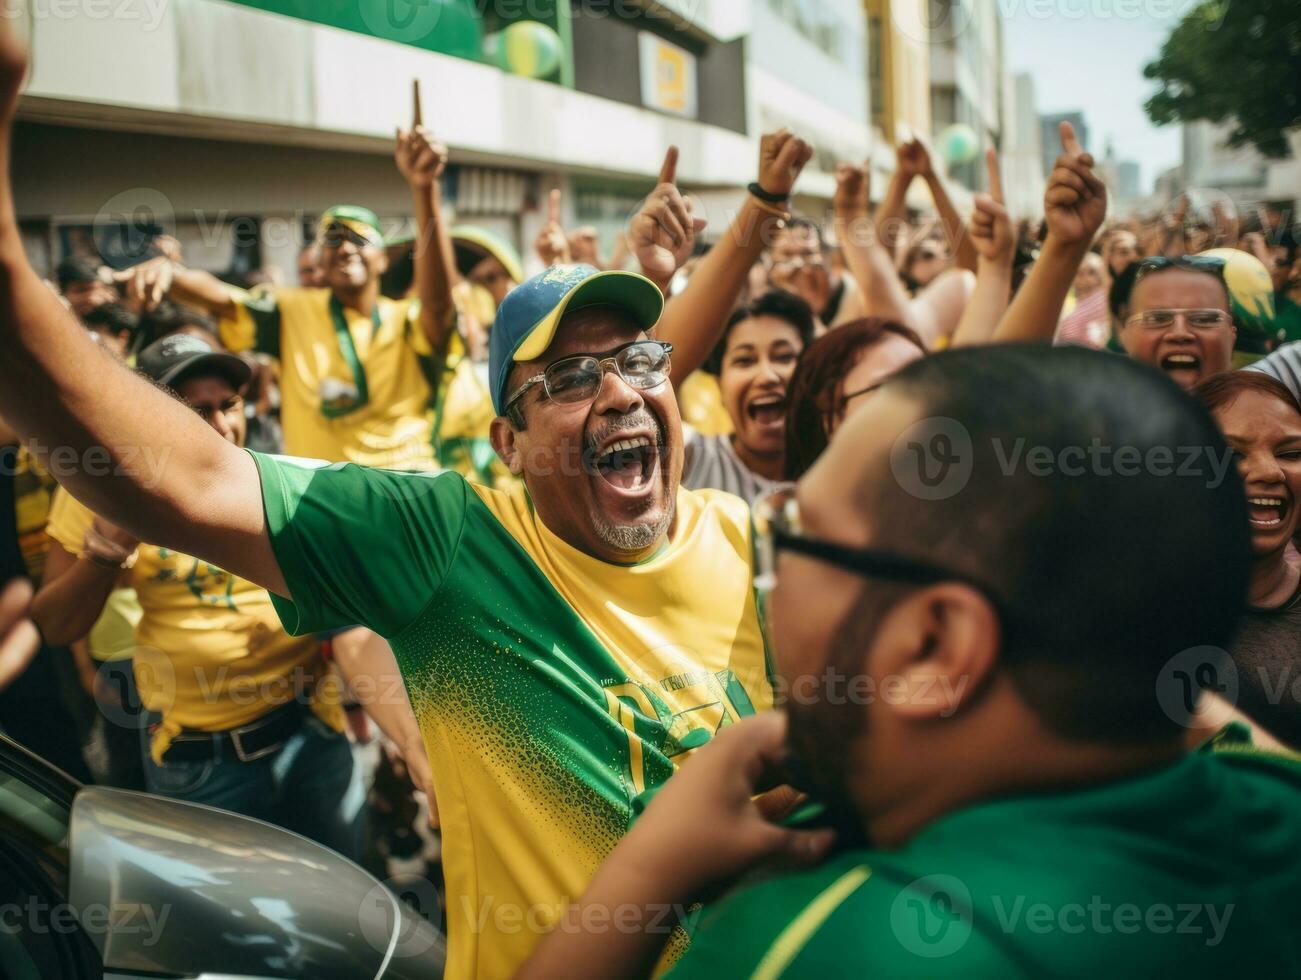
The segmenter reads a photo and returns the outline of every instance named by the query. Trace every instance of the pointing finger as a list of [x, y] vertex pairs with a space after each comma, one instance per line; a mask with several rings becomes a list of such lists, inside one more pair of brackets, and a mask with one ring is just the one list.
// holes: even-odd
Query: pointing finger
[[1078, 141], [1073, 125], [1070, 122], [1062, 121], [1059, 128], [1063, 151], [1069, 155], [1075, 156], [1083, 153], [1083, 148]]
[[549, 222], [556, 225], [560, 225], [561, 214], [562, 191], [558, 188], [550, 190], [549, 199]]
[[986, 151], [986, 160], [989, 178], [989, 194], [995, 201], [1002, 203], [1004, 199], [998, 156], [996, 151], [992, 148]]
[[667, 151], [659, 176], [658, 184], [672, 184], [676, 183], [676, 174], [679, 158], [679, 150], [677, 146], [670, 146]]

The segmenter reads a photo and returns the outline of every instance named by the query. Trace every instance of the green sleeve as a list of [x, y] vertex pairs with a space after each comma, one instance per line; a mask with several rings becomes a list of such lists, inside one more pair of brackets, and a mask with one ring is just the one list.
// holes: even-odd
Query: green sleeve
[[362, 624], [387, 638], [401, 633], [421, 612], [437, 592], [455, 556], [466, 519], [469, 488], [463, 479], [453, 472], [437, 475], [395, 472], [345, 464], [332, 464], [251, 453], [260, 472], [265, 512], [272, 545], [291, 598], [271, 596], [285, 627], [293, 636]]

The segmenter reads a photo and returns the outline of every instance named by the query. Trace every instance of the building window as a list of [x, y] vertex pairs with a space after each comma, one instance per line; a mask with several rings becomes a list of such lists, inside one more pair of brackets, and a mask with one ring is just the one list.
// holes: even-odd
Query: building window
[[789, 24], [801, 35], [833, 59], [841, 63], [846, 63], [844, 44], [849, 31], [848, 27], [825, 0], [767, 0], [769, 11]]

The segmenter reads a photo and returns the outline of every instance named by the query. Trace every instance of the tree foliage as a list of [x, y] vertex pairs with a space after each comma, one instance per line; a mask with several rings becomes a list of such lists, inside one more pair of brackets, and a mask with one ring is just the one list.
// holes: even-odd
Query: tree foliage
[[1164, 44], [1157, 60], [1145, 67], [1145, 77], [1160, 82], [1161, 88], [1145, 105], [1148, 115], [1157, 125], [1202, 120], [1232, 125], [1227, 144], [1234, 147], [1251, 144], [1268, 157], [1286, 156], [1289, 148], [1285, 131], [1301, 125], [1301, 3], [1296, 0], [1205, 0], [1188, 12]]

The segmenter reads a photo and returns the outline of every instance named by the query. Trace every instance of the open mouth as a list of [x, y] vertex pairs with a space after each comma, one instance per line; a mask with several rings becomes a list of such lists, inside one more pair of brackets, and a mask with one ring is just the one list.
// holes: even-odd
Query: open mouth
[[750, 402], [746, 409], [747, 415], [761, 426], [773, 426], [783, 424], [785, 419], [786, 407], [786, 400], [780, 396], [766, 396]]
[[1282, 526], [1290, 510], [1290, 504], [1285, 498], [1269, 496], [1248, 497], [1249, 517], [1250, 524], [1255, 528], [1270, 529]]
[[661, 448], [651, 437], [639, 436], [615, 441], [594, 457], [594, 471], [608, 484], [621, 492], [639, 494], [645, 492], [651, 485], [657, 471]]
[[1167, 372], [1180, 371], [1200, 371], [1202, 361], [1196, 355], [1184, 353], [1170, 354], [1160, 360], [1160, 367]]

